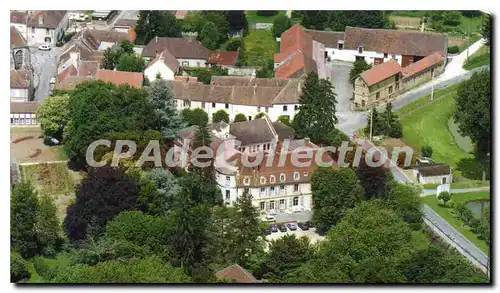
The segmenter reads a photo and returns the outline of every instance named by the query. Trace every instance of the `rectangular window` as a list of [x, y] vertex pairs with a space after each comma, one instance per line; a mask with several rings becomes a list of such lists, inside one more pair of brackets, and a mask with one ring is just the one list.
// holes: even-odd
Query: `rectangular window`
[[376, 99], [377, 101], [380, 97], [380, 92], [377, 92], [376, 95]]
[[294, 192], [298, 192], [299, 190], [299, 185], [298, 184], [294, 184]]
[[294, 108], [295, 112], [296, 111], [299, 109], [298, 105], [295, 105]]
[[270, 209], [275, 209], [275, 202], [274, 201], [270, 201]]
[[285, 186], [284, 185], [280, 185], [280, 193], [284, 193], [285, 189]]
[[189, 62], [187, 61], [183, 61], [182, 64], [183, 67], [188, 67], [189, 66]]
[[14, 122], [14, 118], [10, 118], [10, 119], [11, 122], [9, 123], [13, 124]]
[[230, 199], [230, 192], [231, 191], [227, 190], [225, 192], [225, 199], [228, 200]]
[[271, 194], [274, 194], [275, 192], [275, 187], [273, 186], [271, 186], [270, 189]]
[[283, 111], [286, 112], [287, 112], [287, 107], [285, 104], [283, 107]]
[[384, 53], [384, 58], [388, 58], [388, 53]]
[[343, 50], [344, 46], [343, 48], [344, 44], [342, 43], [338, 43], [338, 50]]
[[257, 112], [260, 112], [261, 111], [261, 107], [257, 107]]
[[215, 108], [216, 107], [216, 103], [212, 103], [212, 108]]
[[226, 180], [229, 181], [230, 181], [230, 176], [226, 176]]
[[260, 209], [263, 210], [265, 209], [265, 202], [263, 201], [261, 202], [260, 203]]
[[229, 106], [226, 102], [225, 107], [227, 109], [229, 109]]
[[389, 93], [390, 95], [393, 91], [393, 89], [391, 85], [389, 88]]
[[265, 107], [265, 112], [268, 113], [268, 107]]
[[183, 102], [183, 106], [186, 107], [190, 107], [190, 101], [188, 100], [184, 100]]
[[363, 48], [364, 47], [360, 46], [358, 48], [358, 53], [362, 54], [363, 52]]
[[265, 187], [261, 187], [260, 190], [261, 194], [265, 193]]

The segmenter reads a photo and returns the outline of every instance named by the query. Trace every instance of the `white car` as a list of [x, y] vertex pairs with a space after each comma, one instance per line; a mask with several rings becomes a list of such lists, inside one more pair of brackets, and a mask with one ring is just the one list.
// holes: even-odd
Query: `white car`
[[56, 82], [56, 78], [54, 77], [53, 76], [50, 80], [50, 84], [55, 84]]
[[48, 51], [46, 50], [51, 50], [51, 48], [50, 44], [44, 44], [40, 46], [37, 48], [40, 50]]
[[265, 222], [273, 222], [275, 221], [275, 217], [270, 215], [266, 215], [262, 217], [262, 221]]

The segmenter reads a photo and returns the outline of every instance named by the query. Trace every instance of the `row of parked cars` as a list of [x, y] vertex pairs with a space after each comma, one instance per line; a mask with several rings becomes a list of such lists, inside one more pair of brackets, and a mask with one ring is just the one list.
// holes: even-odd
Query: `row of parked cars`
[[266, 235], [266, 236], [279, 231], [283, 232], [287, 232], [288, 230], [292, 231], [296, 231], [299, 228], [304, 231], [309, 230], [309, 228], [313, 228], [314, 224], [310, 221], [305, 221], [307, 222], [300, 222], [276, 223], [270, 224], [268, 228], [264, 229], [263, 230], [264, 235]]

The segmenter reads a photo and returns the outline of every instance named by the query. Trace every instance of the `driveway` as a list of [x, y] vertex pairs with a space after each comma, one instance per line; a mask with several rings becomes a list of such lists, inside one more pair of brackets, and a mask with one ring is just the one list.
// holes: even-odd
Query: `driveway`
[[335, 91], [337, 95], [337, 112], [349, 112], [350, 108], [352, 93], [352, 84], [348, 80], [350, 71], [353, 65], [353, 64], [349, 62], [335, 61], [327, 62], [327, 66], [330, 72], [331, 80], [332, 83], [335, 88]]

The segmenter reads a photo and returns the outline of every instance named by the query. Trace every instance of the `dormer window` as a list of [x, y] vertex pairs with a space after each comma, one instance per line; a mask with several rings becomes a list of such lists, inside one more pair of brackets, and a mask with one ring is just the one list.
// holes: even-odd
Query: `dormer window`
[[263, 176], [261, 176], [260, 179], [260, 183], [261, 185], [266, 184], [266, 178]]
[[300, 173], [298, 172], [294, 172], [294, 175], [293, 176], [295, 181], [299, 180], [300, 178]]
[[384, 58], [388, 58], [388, 53], [384, 53]]
[[270, 182], [271, 184], [275, 183], [275, 179], [276, 179], [274, 175], [271, 175], [270, 178]]
[[337, 46], [338, 50], [343, 50], [344, 46], [344, 42], [343, 40], [339, 40]]
[[284, 182], [286, 179], [286, 178], [285, 174], [281, 173], [283, 174], [280, 174], [280, 182]]
[[363, 52], [363, 47], [362, 46], [358, 46], [358, 53], [362, 54]]
[[248, 177], [245, 177], [244, 180], [244, 185], [248, 185], [246, 186], [250, 185], [250, 181]]
[[307, 177], [308, 176], [308, 172], [303, 172], [303, 176]]

